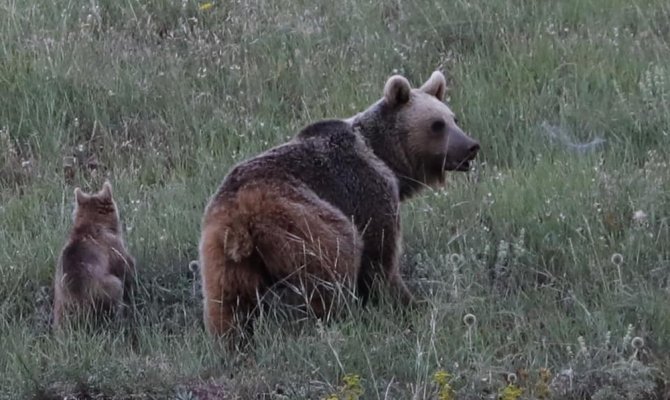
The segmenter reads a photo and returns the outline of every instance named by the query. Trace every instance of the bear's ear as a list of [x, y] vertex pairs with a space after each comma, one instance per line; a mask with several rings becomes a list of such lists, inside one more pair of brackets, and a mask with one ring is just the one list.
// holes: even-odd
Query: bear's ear
[[111, 200], [112, 198], [112, 188], [111, 183], [107, 180], [104, 181], [103, 187], [100, 193], [101, 197], [107, 200]]
[[410, 97], [411, 88], [407, 79], [399, 75], [394, 75], [387, 80], [384, 89], [384, 97], [386, 102], [391, 106], [400, 105], [408, 102]]
[[441, 101], [443, 101], [445, 97], [447, 87], [446, 84], [446, 80], [443, 74], [439, 71], [434, 71], [429, 79], [422, 85], [420, 89], [426, 93], [434, 96]]
[[86, 194], [78, 187], [77, 186], [74, 190], [75, 200], [77, 204], [81, 204], [87, 201], [90, 197]]

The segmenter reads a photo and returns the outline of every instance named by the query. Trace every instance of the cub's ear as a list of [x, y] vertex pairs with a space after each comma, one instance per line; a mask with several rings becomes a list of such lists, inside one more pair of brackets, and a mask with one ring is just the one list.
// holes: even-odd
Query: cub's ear
[[100, 193], [100, 196], [108, 200], [112, 200], [112, 188], [111, 183], [107, 180], [105, 180], [102, 189]]
[[422, 85], [420, 89], [426, 93], [434, 96], [440, 100], [440, 102], [444, 100], [447, 88], [446, 84], [446, 80], [443, 74], [439, 71], [434, 71], [429, 79]]
[[75, 200], [77, 204], [81, 204], [89, 200], [90, 196], [89, 196], [82, 191], [78, 186], [74, 190]]
[[399, 75], [394, 75], [387, 80], [384, 89], [384, 96], [385, 100], [389, 105], [393, 106], [405, 104], [409, 101], [411, 89], [410, 85], [407, 79]]

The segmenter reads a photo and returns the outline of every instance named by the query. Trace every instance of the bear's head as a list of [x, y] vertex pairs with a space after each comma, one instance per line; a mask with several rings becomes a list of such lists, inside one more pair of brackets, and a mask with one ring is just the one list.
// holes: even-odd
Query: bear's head
[[434, 185], [444, 183], [446, 171], [469, 171], [470, 163], [476, 156], [480, 148], [479, 143], [464, 133], [459, 126], [455, 114], [444, 101], [447, 88], [445, 76], [436, 70], [420, 88], [413, 88], [405, 77], [398, 75], [391, 76], [385, 84], [383, 98], [368, 109], [350, 120], [354, 127], [358, 127], [376, 154], [394, 171], [400, 182], [401, 197], [407, 197], [425, 185]]
[[74, 189], [75, 201], [75, 207], [73, 213], [73, 217], [75, 225], [94, 225], [102, 227], [113, 232], [118, 232], [120, 225], [120, 221], [117, 206], [113, 198], [111, 185], [109, 181], [105, 181], [102, 188], [99, 192], [92, 194], [85, 193], [78, 187]]

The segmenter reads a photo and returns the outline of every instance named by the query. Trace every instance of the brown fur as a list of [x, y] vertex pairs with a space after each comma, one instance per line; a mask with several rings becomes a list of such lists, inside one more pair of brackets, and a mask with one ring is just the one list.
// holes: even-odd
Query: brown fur
[[329, 291], [326, 287], [352, 288], [365, 302], [372, 293], [374, 281], [385, 281], [398, 300], [405, 305], [415, 302], [399, 273], [399, 258], [401, 253], [400, 200], [409, 197], [424, 186], [444, 183], [445, 170], [465, 170], [479, 148], [478, 143], [465, 135], [457, 125], [452, 111], [442, 102], [446, 89], [445, 77], [437, 71], [420, 89], [412, 89], [405, 77], [393, 76], [386, 82], [382, 99], [363, 112], [347, 120], [331, 120], [321, 121], [304, 128], [293, 140], [237, 165], [228, 175], [208, 205], [203, 218], [200, 246], [200, 262], [203, 287], [205, 324], [208, 332], [217, 335], [226, 334], [241, 326], [249, 329], [261, 295], [277, 282], [289, 282], [306, 290], [309, 303], [318, 317], [327, 315], [337, 292]]
[[113, 199], [111, 185], [106, 181], [101, 191], [93, 195], [84, 194], [79, 188], [75, 188], [75, 198], [74, 223], [69, 238], [60, 255], [55, 276], [53, 322], [55, 327], [61, 326], [65, 318], [71, 315], [100, 317], [101, 316], [114, 316], [119, 310], [124, 300], [128, 300], [130, 290], [135, 274], [135, 260], [127, 251], [122, 234], [117, 207]]
[[258, 293], [262, 293], [279, 280], [302, 289], [316, 315], [322, 317], [328, 314], [338, 294], [338, 287], [327, 287], [334, 283], [353, 289], [360, 263], [361, 241], [355, 226], [344, 215], [329, 204], [305, 191], [274, 182], [249, 186], [239, 192], [235, 201], [225, 201], [209, 209], [200, 246], [203, 283], [206, 328], [211, 332], [222, 333], [231, 330], [240, 319], [245, 319], [256, 310]]

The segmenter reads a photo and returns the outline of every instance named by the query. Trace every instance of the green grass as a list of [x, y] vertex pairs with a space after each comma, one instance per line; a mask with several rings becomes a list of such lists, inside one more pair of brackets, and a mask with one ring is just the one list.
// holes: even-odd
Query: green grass
[[[539, 372], [550, 368], [554, 398], [661, 399], [670, 371], [670, 185], [668, 166], [670, 115], [670, 7], [665, 0], [464, 1], [364, 2], [249, 1], [216, 2], [210, 10], [199, 10], [197, 1], [0, 1], [0, 396], [7, 398], [150, 398], [209, 399], [218, 391], [231, 399], [318, 399], [342, 389], [345, 374], [359, 374], [365, 399], [437, 399], [436, 370], [447, 370], [459, 399], [487, 399], [504, 388], [508, 374], [516, 373], [525, 398], [540, 398]], [[403, 271], [413, 291], [430, 301], [427, 309], [400, 317], [386, 304], [366, 310], [353, 309], [346, 319], [326, 326], [280, 317], [282, 309], [274, 309], [260, 321], [254, 348], [242, 355], [224, 352], [203, 333], [201, 301], [187, 262], [196, 258], [200, 219], [208, 198], [233, 164], [286, 140], [304, 125], [321, 118], [348, 117], [380, 97], [386, 77], [398, 70], [418, 86], [438, 67], [448, 73], [451, 103], [462, 124], [483, 145], [476, 172], [453, 175], [445, 190], [428, 191], [403, 205], [405, 253]], [[91, 335], [75, 330], [57, 334], [47, 328], [54, 266], [70, 225], [74, 185], [97, 191], [104, 177], [112, 179], [131, 251], [138, 263], [137, 321]], [[583, 155], [549, 134], [557, 132], [578, 144], [605, 138], [605, 145]], [[73, 182], [64, 179], [64, 157], [80, 160]], [[477, 323], [469, 328], [462, 321], [467, 312], [476, 315]], [[633, 335], [646, 341], [637, 352], [629, 345]], [[100, 165], [94, 172], [84, 164], [92, 155]], [[624, 256], [621, 266], [611, 262], [614, 253]], [[565, 380], [571, 367], [573, 387], [560, 383]]]

